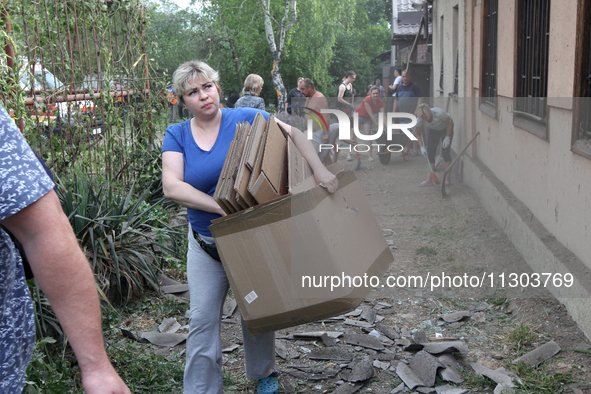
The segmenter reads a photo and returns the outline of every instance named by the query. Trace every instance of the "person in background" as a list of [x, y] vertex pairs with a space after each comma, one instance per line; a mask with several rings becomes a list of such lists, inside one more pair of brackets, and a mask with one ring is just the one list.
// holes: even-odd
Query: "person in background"
[[235, 93], [232, 93], [226, 101], [227, 107], [230, 108], [235, 108], [235, 104], [238, 99], [240, 98], [239, 94]]
[[341, 110], [350, 116], [353, 114], [354, 109], [352, 106], [352, 98], [354, 94], [352, 83], [356, 80], [356, 75], [354, 71], [347, 71], [344, 76], [338, 87], [337, 102], [337, 109]]
[[[354, 91], [352, 84], [356, 79], [356, 73], [353, 71], [347, 71], [344, 76], [338, 87], [338, 92], [337, 97], [336, 108], [346, 113], [350, 117], [352, 116], [355, 109], [352, 105], [353, 105]], [[349, 151], [347, 155], [347, 160], [350, 161], [352, 160], [351, 154]]]
[[[303, 83], [304, 77], [299, 77], [297, 81], [297, 87], [291, 90], [288, 95], [285, 105], [285, 110], [288, 114], [301, 115], [301, 109], [297, 98], [302, 98], [306, 96], [302, 93]], [[293, 98], [296, 98], [295, 102], [291, 102]]]
[[243, 95], [240, 99], [237, 100], [235, 104], [235, 108], [245, 107], [258, 109], [265, 110], [265, 103], [263, 98], [258, 97], [263, 88], [264, 82], [263, 78], [256, 74], [251, 74], [247, 76], [244, 82]]
[[[394, 99], [393, 112], [400, 112], [413, 114], [416, 110], [417, 106], [422, 103], [422, 95], [419, 85], [412, 81], [412, 76], [410, 70], [402, 72], [402, 84], [397, 87], [396, 97]], [[418, 156], [419, 145], [418, 145], [417, 141], [412, 141], [413, 150], [411, 152], [411, 156]], [[406, 119], [409, 123], [410, 120]]]
[[401, 71], [402, 70], [398, 68], [394, 70], [394, 80], [392, 84], [388, 86], [388, 98], [386, 104], [387, 108], [393, 108], [394, 100], [398, 86], [402, 83]]
[[[432, 168], [435, 164], [435, 158], [437, 147], [441, 140], [442, 148], [442, 155], [444, 160], [446, 171], [451, 163], [451, 157], [450, 153], [453, 136], [453, 128], [454, 124], [451, 116], [442, 109], [437, 107], [430, 108], [425, 102], [418, 106], [416, 111], [417, 121], [415, 128], [416, 133], [422, 154], [427, 158]], [[420, 186], [429, 186], [433, 185], [431, 177], [431, 170], [429, 169], [427, 179], [420, 184]], [[422, 129], [427, 132], [427, 145], [426, 150], [421, 135]], [[445, 182], [446, 186], [450, 185], [449, 175], [441, 182]]]
[[[192, 119], [167, 128], [162, 147], [162, 182], [165, 196], [187, 208], [189, 224], [187, 262], [187, 275], [190, 292], [190, 313], [184, 377], [184, 394], [223, 394], [222, 357], [220, 334], [222, 309], [229, 287], [228, 279], [219, 258], [212, 235], [208, 228], [212, 220], [226, 215], [213, 197], [230, 145], [234, 138], [237, 124], [244, 122], [252, 123], [258, 113], [268, 120], [270, 114], [261, 110], [250, 108], [220, 109], [219, 74], [203, 61], [190, 61], [179, 66], [173, 75], [173, 83], [180, 99], [193, 115]], [[242, 329], [247, 379], [258, 380], [257, 394], [273, 394], [279, 391], [278, 380], [274, 369], [275, 351], [275, 336], [273, 332], [250, 337], [242, 319]], [[322, 183], [331, 194], [338, 189], [338, 180], [321, 163], [312, 145], [303, 132], [277, 120], [290, 136], [296, 147], [312, 168], [316, 182]]]
[[392, 97], [395, 97], [398, 86], [402, 83], [402, 78], [401, 73], [402, 73], [401, 69], [396, 68], [394, 72], [394, 76], [395, 78], [393, 84], [389, 85], [389, 89]]
[[[371, 131], [372, 125], [378, 125], [378, 116], [384, 116], [385, 112], [385, 104], [380, 97], [380, 89], [375, 85], [371, 90], [371, 95], [364, 98], [361, 104], [355, 109], [359, 116], [359, 123], [363, 125], [363, 132], [365, 135], [369, 135]], [[373, 147], [370, 144], [369, 157], [368, 161], [373, 162], [374, 160], [372, 154]], [[381, 110], [382, 114], [378, 115]]]
[[[103, 343], [100, 306], [93, 274], [89, 264], [77, 241], [69, 221], [62, 209], [57, 195], [53, 189], [54, 184], [4, 108], [0, 106], [0, 170], [0, 223], [21, 243], [37, 282], [50, 302], [75, 354], [82, 373], [82, 383], [86, 394], [129, 394], [130, 391], [109, 362]], [[25, 279], [21, 256], [7, 232], [0, 230], [0, 392], [11, 394], [21, 393], [25, 384], [25, 372], [32, 355], [35, 341], [35, 320], [33, 303]]]
[[[320, 92], [315, 89], [314, 83], [311, 79], [307, 78], [302, 81], [302, 92], [306, 98], [305, 107], [319, 112], [323, 109], [328, 109], [328, 102], [325, 96]], [[329, 137], [328, 134], [328, 130], [324, 130], [317, 122], [312, 122], [313, 132], [313, 136], [312, 143], [316, 152], [320, 154], [319, 149], [321, 143], [328, 141]], [[306, 120], [310, 119], [309, 115], [305, 115]]]
[[376, 79], [375, 86], [379, 88], [380, 93], [379, 97], [382, 98], [382, 97], [386, 97], [385, 90], [381, 83], [381, 81], [380, 79]]
[[170, 114], [169, 119], [169, 123], [176, 123], [178, 114], [178, 98], [176, 95], [173, 87], [169, 87], [167, 90], [167, 100], [169, 104], [169, 108]]

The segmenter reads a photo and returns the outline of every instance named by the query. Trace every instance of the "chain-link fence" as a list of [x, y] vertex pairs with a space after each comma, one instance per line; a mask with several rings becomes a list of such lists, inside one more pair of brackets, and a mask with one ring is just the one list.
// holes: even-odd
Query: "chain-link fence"
[[2, 3], [2, 36], [5, 52], [0, 58], [0, 92], [2, 104], [11, 115], [31, 145], [55, 172], [62, 175], [77, 171], [82, 171], [93, 176], [127, 182], [135, 180], [146, 150], [151, 149], [156, 130], [164, 130], [159, 124], [164, 103], [164, 82], [152, 77], [146, 49], [145, 20], [140, 0], [35, 0], [31, 1], [7, 0]]

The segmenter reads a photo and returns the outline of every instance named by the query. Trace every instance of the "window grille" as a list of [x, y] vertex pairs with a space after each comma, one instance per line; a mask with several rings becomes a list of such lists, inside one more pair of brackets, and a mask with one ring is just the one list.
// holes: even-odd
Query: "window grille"
[[440, 72], [439, 85], [441, 90], [443, 90], [443, 86], [444, 68], [444, 60], [442, 55], [441, 62], [441, 67]]
[[541, 122], [545, 123], [547, 112], [546, 105], [548, 74], [548, 64], [550, 0], [521, 0], [519, 4], [518, 13], [520, 20], [519, 26], [518, 61], [517, 68], [518, 72], [517, 87], [516, 113]]
[[483, 44], [485, 45], [484, 54], [483, 85], [483, 91], [482, 93], [483, 101], [491, 105], [495, 105], [497, 95], [496, 85], [497, 50], [497, 34], [498, 0], [490, 0], [485, 3], [486, 8], [484, 17], [485, 29], [485, 40]]
[[454, 82], [454, 93], [457, 94], [458, 94], [459, 86], [459, 50], [457, 51], [456, 60], [456, 64]]
[[583, 83], [583, 93], [586, 89], [586, 95], [584, 95], [585, 99], [581, 114], [583, 119], [582, 120], [582, 137], [586, 139], [591, 139], [591, 29], [589, 29], [588, 43], [589, 47], [588, 57], [587, 64], [588, 62], [587, 75]]

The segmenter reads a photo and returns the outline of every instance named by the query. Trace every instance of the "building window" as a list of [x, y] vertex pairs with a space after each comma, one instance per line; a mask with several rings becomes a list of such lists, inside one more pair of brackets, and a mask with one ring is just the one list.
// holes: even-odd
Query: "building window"
[[485, 0], [483, 3], [483, 25], [482, 58], [481, 91], [482, 103], [494, 106], [496, 106], [497, 90], [497, 42], [498, 8], [498, 0]]
[[547, 140], [547, 131], [546, 127], [547, 109], [548, 61], [549, 36], [550, 28], [550, 0], [519, 0], [517, 10], [518, 21], [517, 26], [518, 30], [517, 55], [516, 97], [514, 115], [514, 124], [527, 130]]
[[576, 50], [575, 65], [574, 98], [572, 150], [573, 151], [591, 159], [591, 0], [579, 0], [578, 11]]

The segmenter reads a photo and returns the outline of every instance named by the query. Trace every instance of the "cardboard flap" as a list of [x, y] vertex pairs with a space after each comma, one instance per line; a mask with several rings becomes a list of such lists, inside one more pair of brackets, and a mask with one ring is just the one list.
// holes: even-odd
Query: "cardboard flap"
[[236, 180], [234, 184], [234, 189], [239, 196], [237, 200], [243, 202], [246, 207], [253, 206], [257, 203], [253, 196], [248, 190], [248, 184], [250, 180], [252, 172], [247, 163], [251, 155], [251, 151], [254, 151], [253, 155], [255, 155], [259, 149], [259, 142], [263, 134], [266, 129], [267, 123], [262, 114], [258, 113], [257, 114], [250, 129], [246, 145], [244, 148], [240, 163], [238, 166]]
[[290, 137], [287, 144], [288, 154], [288, 187], [290, 192], [293, 187], [301, 183], [307, 178], [312, 175], [312, 171], [309, 165], [297, 148]]
[[[304, 191], [311, 189], [317, 185], [314, 176], [310, 176], [305, 179], [297, 185], [291, 188], [291, 194], [297, 194]], [[343, 187], [341, 186], [341, 179], [345, 176], [341, 174], [338, 174], [342, 172], [342, 167], [340, 163], [333, 163], [326, 167], [330, 172], [336, 175], [339, 182], [339, 187]], [[322, 186], [317, 186], [320, 188]]]
[[283, 188], [281, 182], [284, 177], [282, 176], [285, 168], [285, 162], [287, 154], [287, 141], [285, 137], [282, 133], [274, 119], [269, 119], [265, 145], [265, 152], [262, 164], [262, 171], [278, 195]]
[[[259, 204], [274, 198], [273, 192], [268, 185], [262, 185], [263, 182], [268, 182], [262, 173], [262, 165], [265, 149], [266, 135], [268, 131], [268, 126], [263, 132], [262, 138], [260, 140], [253, 168], [247, 189]], [[267, 123], [267, 127], [268, 125], [270, 122]]]
[[249, 190], [259, 204], [261, 204], [272, 200], [278, 196], [276, 192], [267, 178], [264, 173], [260, 173], [259, 176], [253, 184], [253, 186]]
[[227, 214], [232, 213], [240, 210], [240, 206], [235, 201], [235, 192], [233, 188], [237, 171], [237, 166], [240, 160], [245, 142], [251, 126], [247, 122], [243, 122], [237, 125], [236, 132], [234, 139], [230, 146], [214, 195], [214, 199]]
[[254, 167], [255, 161], [260, 149], [260, 143], [263, 138], [264, 134], [268, 128], [268, 122], [264, 120], [263, 114], [257, 113], [254, 120], [248, 142], [244, 152], [245, 158], [245, 165], [252, 171]]

